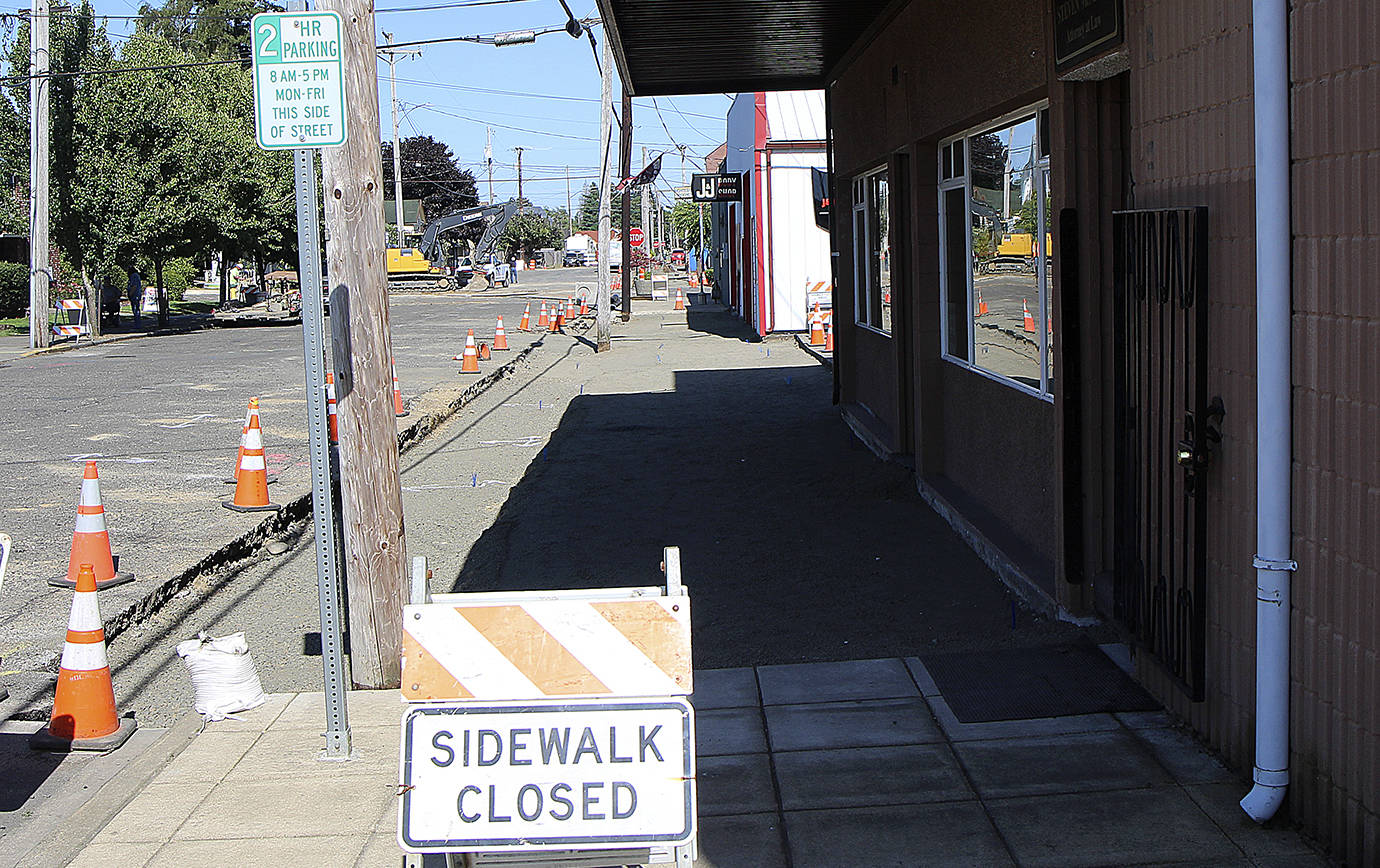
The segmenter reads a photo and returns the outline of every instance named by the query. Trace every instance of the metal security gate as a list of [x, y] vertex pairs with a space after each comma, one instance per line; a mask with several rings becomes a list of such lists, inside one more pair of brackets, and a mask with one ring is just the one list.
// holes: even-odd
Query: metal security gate
[[1221, 401], [1207, 396], [1207, 209], [1195, 208], [1114, 212], [1113, 219], [1114, 300], [1117, 326], [1115, 428], [1115, 562], [1112, 616], [1149, 654], [1156, 658], [1195, 701], [1203, 699], [1206, 619], [1206, 504], [1210, 451], [1220, 439]]

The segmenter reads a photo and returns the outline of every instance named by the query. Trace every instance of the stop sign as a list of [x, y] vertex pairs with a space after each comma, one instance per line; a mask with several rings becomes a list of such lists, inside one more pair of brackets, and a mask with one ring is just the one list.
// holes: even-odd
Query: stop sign
[[644, 242], [644, 231], [639, 227], [634, 227], [629, 230], [629, 239], [632, 247], [641, 247]]

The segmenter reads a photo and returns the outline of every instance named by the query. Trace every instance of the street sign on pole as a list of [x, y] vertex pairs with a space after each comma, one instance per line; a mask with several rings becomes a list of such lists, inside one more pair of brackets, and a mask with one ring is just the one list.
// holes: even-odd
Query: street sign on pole
[[264, 149], [287, 149], [342, 146], [346, 138], [346, 112], [342, 54], [342, 22], [338, 12], [259, 13], [252, 18], [252, 56], [257, 143]]
[[[270, 64], [264, 78], [272, 83], [287, 81], [286, 70], [298, 66], [269, 59], [311, 52], [331, 52], [335, 68], [325, 67], [340, 94], [339, 141], [330, 144], [343, 144], [343, 85], [340, 74], [340, 17], [335, 13], [304, 13], [304, 0], [289, 0], [289, 14], [267, 13], [255, 16], [253, 24], [256, 110], [260, 146], [267, 149], [293, 147], [295, 196], [298, 230], [298, 279], [302, 302], [303, 338], [311, 473], [326, 718], [325, 759], [348, 760], [351, 750], [345, 689], [339, 572], [330, 467], [330, 447], [327, 423], [324, 340], [325, 324], [323, 285], [320, 255], [320, 227], [313, 145], [265, 143], [259, 82], [261, 59]], [[333, 34], [333, 43], [324, 38], [313, 41], [302, 34], [324, 34]], [[295, 34], [299, 45], [285, 45], [284, 33]], [[326, 27], [302, 23], [329, 18]], [[316, 75], [314, 80], [324, 83], [328, 76]]]
[[644, 244], [644, 230], [640, 227], [633, 227], [629, 229], [629, 238], [632, 247], [639, 248]]
[[412, 852], [493, 852], [563, 848], [672, 846], [690, 841], [696, 830], [693, 712], [684, 697], [635, 699], [563, 700], [496, 703], [415, 704], [408, 707], [403, 723], [399, 843]]

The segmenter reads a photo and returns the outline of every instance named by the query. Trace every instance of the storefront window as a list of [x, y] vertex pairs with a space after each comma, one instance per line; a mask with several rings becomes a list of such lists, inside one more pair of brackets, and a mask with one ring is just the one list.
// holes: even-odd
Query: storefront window
[[888, 174], [884, 168], [855, 179], [853, 186], [853, 228], [854, 278], [856, 322], [889, 335], [892, 330], [892, 256], [890, 222], [890, 188]]
[[1050, 220], [1048, 147], [1040, 140], [1047, 109], [1038, 108], [941, 145], [939, 166], [945, 356], [1042, 396], [1051, 395], [1052, 375], [1049, 276], [1053, 251]]

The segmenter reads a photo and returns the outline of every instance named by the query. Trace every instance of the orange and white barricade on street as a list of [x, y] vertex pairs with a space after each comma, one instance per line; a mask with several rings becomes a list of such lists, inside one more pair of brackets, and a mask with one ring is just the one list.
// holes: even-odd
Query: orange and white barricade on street
[[[398, 841], [409, 852], [491, 854], [511, 865], [544, 856], [543, 865], [690, 864], [697, 822], [693, 710], [686, 699], [693, 689], [689, 596], [680, 581], [678, 548], [665, 553], [666, 586], [574, 590], [444, 594], [403, 607], [402, 693], [409, 705], [403, 716]], [[602, 809], [586, 812], [573, 807], [592, 796]], [[425, 562], [414, 566], [414, 574], [425, 574]]]

